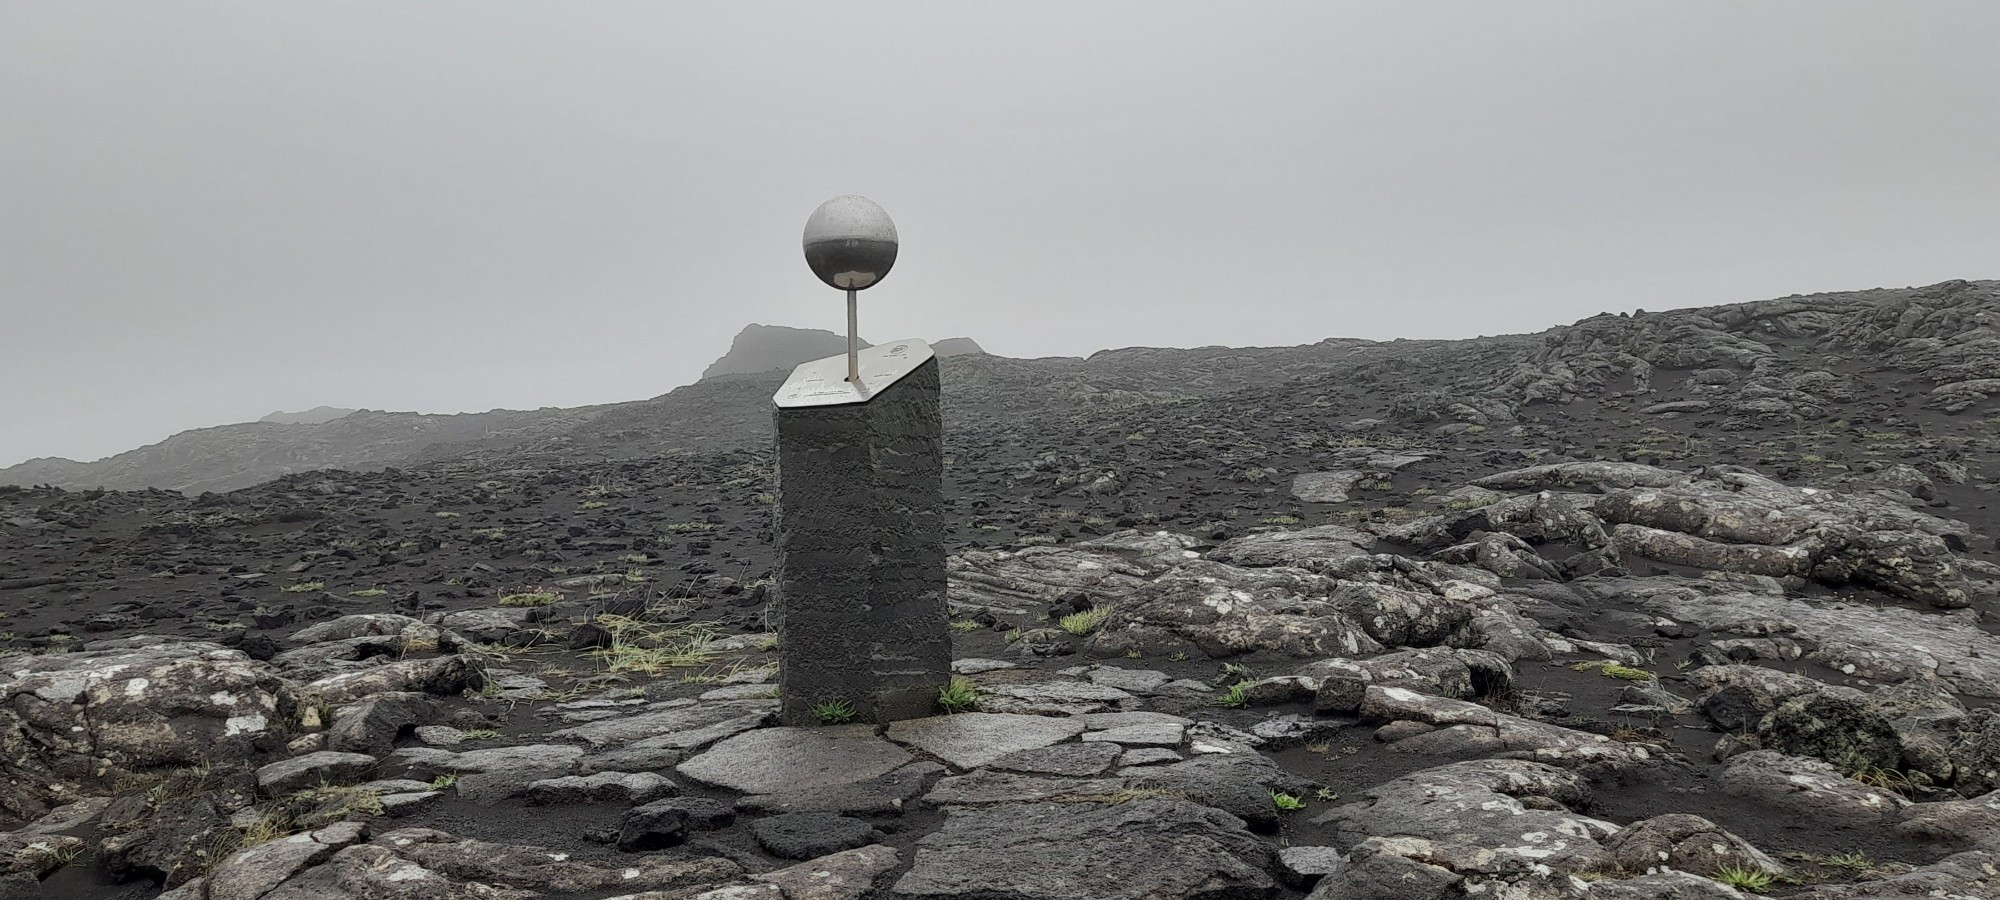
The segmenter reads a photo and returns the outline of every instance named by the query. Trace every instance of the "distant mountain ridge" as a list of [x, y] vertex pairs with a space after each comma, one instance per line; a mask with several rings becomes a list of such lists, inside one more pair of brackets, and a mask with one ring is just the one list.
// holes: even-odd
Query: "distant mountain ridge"
[[944, 339], [930, 343], [933, 353], [940, 357], [947, 357], [971, 354], [982, 354], [986, 352], [977, 342], [968, 337], [957, 337]]
[[[721, 435], [755, 432], [767, 423], [738, 416], [742, 384], [772, 382], [759, 389], [766, 398], [776, 387], [776, 378], [799, 363], [845, 352], [845, 336], [828, 331], [753, 324], [739, 332], [728, 351], [704, 372], [702, 382], [725, 381], [731, 398], [716, 405], [696, 398], [712, 393], [707, 387], [689, 386], [651, 400], [564, 409], [510, 410], [450, 414], [348, 409], [323, 405], [299, 412], [276, 411], [258, 421], [187, 430], [152, 444], [92, 462], [45, 456], [0, 469], [0, 485], [50, 485], [73, 489], [168, 489], [191, 493], [233, 490], [301, 472], [329, 469], [369, 470], [433, 460], [492, 447], [558, 447], [567, 436], [609, 412], [621, 410], [636, 422], [636, 432], [624, 425], [607, 424], [600, 429], [606, 441], [618, 445], [621, 433], [651, 433], [662, 402], [673, 398], [667, 420], [681, 422], [676, 446], [713, 446]], [[940, 357], [984, 353], [970, 338], [948, 338], [932, 345]]]
[[[806, 329], [752, 323], [735, 336], [728, 351], [705, 369], [701, 377], [705, 380], [721, 376], [776, 371], [789, 371], [801, 363], [846, 353], [846, 337], [842, 334], [820, 329]], [[973, 340], [964, 336], [931, 342], [933, 353], [942, 357], [986, 352]], [[872, 345], [864, 339], [858, 343], [864, 348]]]
[[582, 410], [496, 411], [448, 415], [362, 410], [318, 424], [290, 424], [262, 421], [182, 431], [162, 441], [93, 462], [44, 457], [0, 470], [0, 484], [34, 485], [47, 484], [74, 489], [128, 489], [161, 488], [193, 493], [233, 490], [299, 472], [327, 469], [379, 469], [404, 461], [435, 444], [499, 439], [528, 435], [538, 427], [563, 428]]
[[[1724, 430], [1767, 419], [1813, 421], [1829, 400], [1873, 391], [1885, 409], [1906, 406], [1955, 414], [2000, 407], [2000, 281], [1949, 281], [1932, 286], [1819, 294], [1665, 312], [1602, 314], [1533, 334], [1388, 342], [1335, 338], [1289, 347], [1124, 348], [1075, 357], [1019, 359], [984, 354], [971, 341], [937, 341], [944, 356], [943, 402], [947, 434], [1003, 434], [1070, 417], [1095, 421], [1111, 413], [1138, 419], [1191, 402], [1283, 410], [1299, 403], [1337, 405], [1341, 392], [1386, 397], [1392, 416], [1452, 428], [1507, 429], [1527, 407], [1550, 404], [1587, 417], [1603, 402], [1628, 403], [1644, 397], [1648, 414], [1696, 412]], [[764, 451], [771, 441], [771, 394], [794, 363], [844, 351], [844, 336], [754, 325], [732, 345], [728, 370], [651, 399], [577, 408], [436, 415], [362, 410], [314, 426], [265, 422], [196, 429], [95, 463], [43, 458], [0, 470], [0, 485], [226, 492], [297, 473], [328, 469], [372, 470], [454, 462], [514, 466], [657, 458], [678, 452]]]
[[[799, 363], [847, 352], [845, 335], [821, 329], [807, 329], [751, 323], [735, 336], [728, 351], [705, 369], [701, 376], [703, 380], [729, 375], [791, 369]], [[873, 346], [863, 338], [860, 347]]]
[[260, 422], [279, 424], [304, 424], [309, 425], [322, 424], [359, 411], [355, 409], [330, 407], [322, 405], [300, 412], [292, 412], [276, 411], [261, 418]]

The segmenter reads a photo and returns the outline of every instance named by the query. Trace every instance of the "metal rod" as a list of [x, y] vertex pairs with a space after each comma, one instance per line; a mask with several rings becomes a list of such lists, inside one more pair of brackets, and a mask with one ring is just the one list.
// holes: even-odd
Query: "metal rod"
[[848, 382], [860, 384], [858, 366], [857, 305], [857, 292], [850, 288], [847, 292], [847, 332]]

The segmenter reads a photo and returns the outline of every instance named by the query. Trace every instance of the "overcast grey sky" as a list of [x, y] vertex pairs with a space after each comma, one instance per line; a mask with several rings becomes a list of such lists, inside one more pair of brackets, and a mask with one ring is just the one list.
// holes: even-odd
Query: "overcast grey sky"
[[321, 404], [440, 412], [603, 402], [652, 396], [694, 379], [746, 322], [842, 328], [841, 296], [813, 279], [799, 256], [803, 220], [826, 197], [862, 192], [892, 212], [905, 243], [894, 275], [862, 297], [866, 337], [969, 335], [1007, 356], [1078, 355], [1119, 345], [1300, 344], [1329, 336], [1440, 337], [1530, 331], [1605, 311], [1697, 305], [2000, 274], [2000, 3], [1984, 2], [1688, 2], [913, 3], [76, 2], [0, 2], [0, 465], [43, 454], [95, 459], [192, 428]]

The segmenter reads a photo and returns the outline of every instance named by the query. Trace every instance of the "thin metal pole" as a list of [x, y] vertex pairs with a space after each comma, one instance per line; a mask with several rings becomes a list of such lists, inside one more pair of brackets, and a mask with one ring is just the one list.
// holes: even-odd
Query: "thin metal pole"
[[857, 292], [851, 288], [847, 293], [847, 333], [848, 381], [859, 384], [857, 321]]

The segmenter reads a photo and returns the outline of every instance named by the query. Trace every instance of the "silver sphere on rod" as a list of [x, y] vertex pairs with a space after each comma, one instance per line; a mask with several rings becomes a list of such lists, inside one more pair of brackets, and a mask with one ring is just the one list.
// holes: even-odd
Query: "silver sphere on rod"
[[857, 292], [879, 283], [893, 267], [899, 247], [895, 225], [882, 207], [865, 197], [846, 194], [823, 202], [810, 216], [804, 229], [803, 248], [808, 265], [826, 285], [846, 291], [848, 320], [848, 382], [859, 382]]

